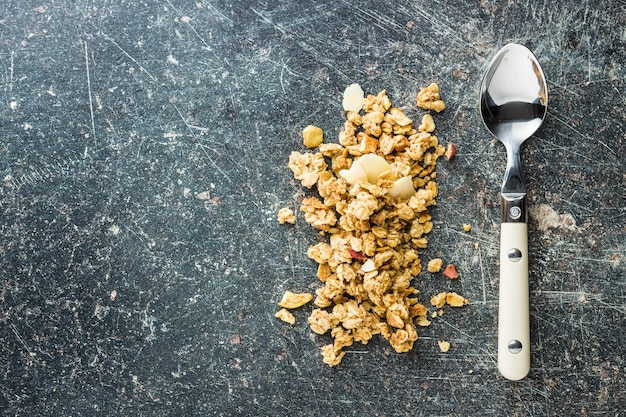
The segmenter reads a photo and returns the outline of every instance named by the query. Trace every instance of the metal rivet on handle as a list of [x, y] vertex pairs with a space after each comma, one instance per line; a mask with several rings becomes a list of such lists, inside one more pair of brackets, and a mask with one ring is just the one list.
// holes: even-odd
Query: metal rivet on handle
[[522, 253], [519, 249], [515, 248], [509, 250], [508, 255], [509, 260], [513, 262], [519, 262], [522, 258]]
[[512, 219], [519, 219], [522, 213], [522, 212], [521, 208], [517, 206], [514, 206], [509, 209], [509, 214]]
[[518, 340], [511, 340], [508, 344], [508, 349], [511, 353], [516, 354], [521, 352], [522, 348], [522, 343]]

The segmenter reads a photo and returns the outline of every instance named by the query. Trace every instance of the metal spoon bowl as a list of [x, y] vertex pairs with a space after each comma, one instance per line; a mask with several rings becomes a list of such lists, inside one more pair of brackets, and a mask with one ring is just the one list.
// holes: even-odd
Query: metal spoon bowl
[[519, 149], [522, 143], [534, 133], [542, 123], [547, 112], [547, 87], [543, 72], [533, 53], [524, 46], [517, 44], [508, 44], [497, 53], [490, 63], [481, 83], [480, 98], [480, 107], [483, 123], [499, 141], [503, 143], [507, 150], [507, 170], [503, 183], [502, 192], [525, 192], [525, 185], [521, 171], [521, 165], [519, 157]]
[[508, 44], [497, 53], [489, 65], [482, 80], [480, 94], [480, 111], [484, 124], [498, 140], [504, 144], [507, 151], [507, 166], [501, 191], [502, 203], [502, 216], [500, 250], [500, 275], [498, 337], [498, 368], [503, 376], [512, 380], [524, 379], [530, 369], [530, 336], [529, 315], [526, 192], [526, 187], [521, 168], [520, 147], [541, 125], [547, 113], [547, 88], [544, 75], [537, 60], [530, 50], [520, 44]]

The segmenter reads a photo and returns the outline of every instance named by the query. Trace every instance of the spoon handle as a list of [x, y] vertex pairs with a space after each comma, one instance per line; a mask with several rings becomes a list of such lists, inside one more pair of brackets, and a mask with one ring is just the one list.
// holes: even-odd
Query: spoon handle
[[501, 374], [506, 378], [512, 380], [519, 380], [526, 376], [530, 368], [530, 341], [529, 306], [528, 253], [527, 224], [522, 222], [506, 222], [501, 224], [500, 255], [499, 317], [498, 326], [498, 367]]

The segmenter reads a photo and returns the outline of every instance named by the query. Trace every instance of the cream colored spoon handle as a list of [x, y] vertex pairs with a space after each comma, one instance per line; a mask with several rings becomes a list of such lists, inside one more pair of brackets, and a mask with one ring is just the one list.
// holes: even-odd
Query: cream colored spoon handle
[[527, 224], [519, 222], [501, 223], [500, 258], [499, 316], [498, 321], [498, 367], [501, 374], [506, 378], [512, 380], [519, 380], [525, 377], [530, 369], [530, 339], [529, 306], [528, 253]]

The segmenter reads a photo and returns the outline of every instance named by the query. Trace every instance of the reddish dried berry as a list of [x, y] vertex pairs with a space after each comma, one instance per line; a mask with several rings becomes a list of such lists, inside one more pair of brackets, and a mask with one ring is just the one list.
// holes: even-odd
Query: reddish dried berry
[[459, 276], [456, 268], [455, 265], [451, 264], [447, 265], [443, 273], [444, 276], [451, 279], [455, 279]]
[[355, 259], [364, 260], [362, 259], [367, 259], [367, 256], [364, 255], [360, 252], [349, 249], [349, 253], [352, 258]]
[[456, 153], [456, 147], [454, 144], [450, 143], [449, 145], [448, 143], [447, 149], [445, 153], [447, 160], [451, 160], [452, 158]]

